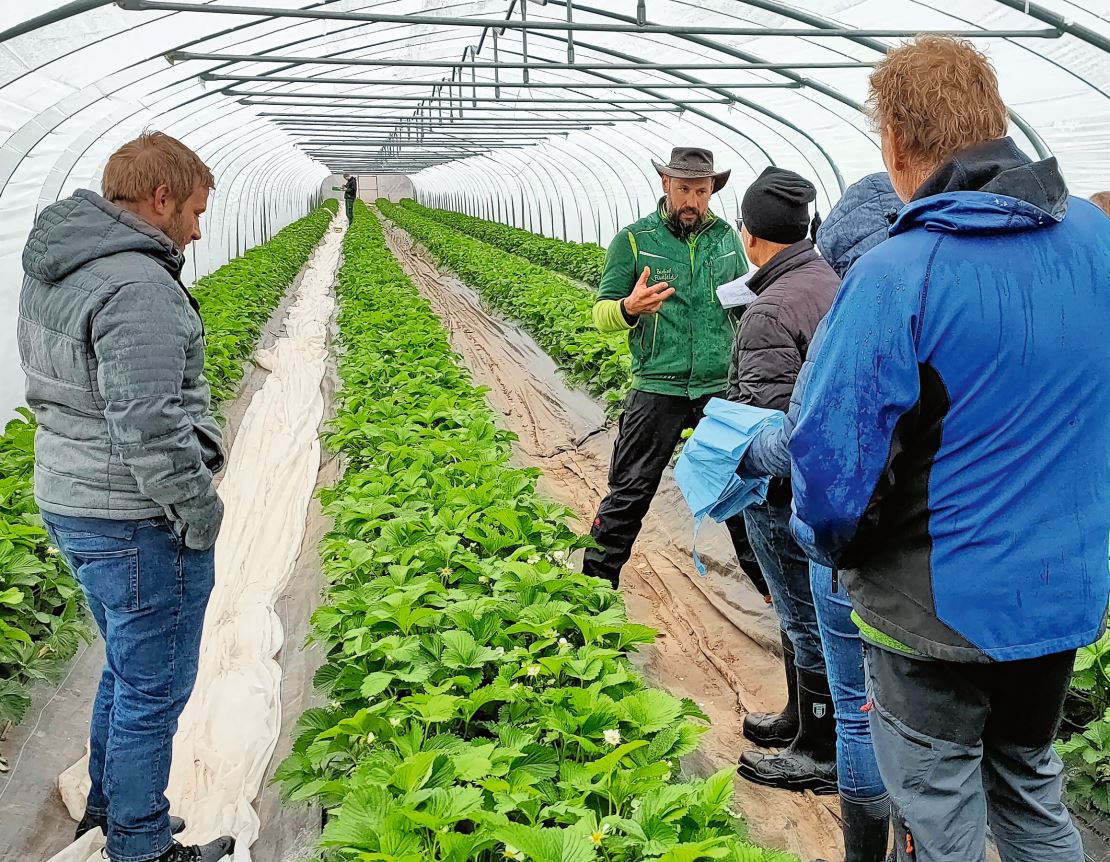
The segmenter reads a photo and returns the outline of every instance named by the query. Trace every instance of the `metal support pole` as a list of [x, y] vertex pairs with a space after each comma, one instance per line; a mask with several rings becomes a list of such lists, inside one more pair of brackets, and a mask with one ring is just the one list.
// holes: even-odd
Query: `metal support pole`
[[[522, 51], [525, 64], [529, 63], [528, 51], [527, 32], [528, 34], [527, 26], [521, 29], [522, 43]], [[520, 0], [521, 12], [521, 19], [522, 23], [527, 23], [527, 0]], [[522, 80], [525, 85], [529, 85], [529, 70], [526, 65], [522, 72]]]
[[499, 100], [501, 95], [500, 92], [500, 76], [499, 59], [498, 32], [496, 28], [492, 30], [493, 51], [494, 61], [495, 98]]
[[[573, 30], [568, 30], [566, 38], [567, 48], [567, 64], [572, 66], [575, 62], [575, 57], [574, 34]], [[573, 0], [567, 0], [566, 5], [566, 19], [568, 23], [572, 23], [573, 19], [572, 15], [573, 9]]]
[[636, 19], [637, 25], [641, 27], [645, 26], [647, 22], [647, 17], [646, 4], [645, 0], [637, 0]]
[[388, 15], [369, 12], [348, 12], [317, 8], [306, 9], [222, 4], [171, 2], [164, 0], [117, 0], [117, 6], [128, 11], [158, 11], [218, 14], [272, 18], [297, 18], [422, 26], [471, 27], [486, 29], [495, 27], [525, 31], [537, 30], [601, 32], [668, 35], [704, 35], [821, 38], [857, 38], [864, 37], [894, 39], [915, 37], [921, 35], [939, 35], [970, 39], [1060, 38], [1064, 32], [1058, 28], [998, 30], [978, 29], [957, 30], [953, 29], [927, 30], [800, 27], [788, 28], [764, 27], [722, 27], [703, 25], [650, 25], [595, 23], [569, 23], [544, 19], [528, 21], [523, 13], [521, 21], [426, 15]]

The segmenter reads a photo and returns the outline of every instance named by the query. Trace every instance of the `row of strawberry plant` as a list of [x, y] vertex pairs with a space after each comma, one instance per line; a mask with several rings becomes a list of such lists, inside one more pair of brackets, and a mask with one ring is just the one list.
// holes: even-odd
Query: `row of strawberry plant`
[[[32, 414], [24, 408], [0, 436], [0, 726], [21, 721], [30, 705], [29, 685], [54, 678], [76, 652], [82, 640], [91, 637], [91, 628], [83, 617], [83, 600], [78, 586], [57, 552], [52, 549], [35, 507], [33, 491], [34, 443], [35, 427]], [[198, 282], [195, 288], [205, 325], [208, 355], [206, 369], [216, 404], [232, 395], [265, 320], [325, 232], [336, 209], [334, 201], [279, 232], [270, 242], [254, 249]]]
[[288, 801], [317, 800], [330, 813], [321, 841], [328, 859], [465, 862], [524, 859], [533, 862], [696, 862], [711, 859], [763, 862], [786, 857], [748, 845], [729, 811], [733, 777], [731, 768], [703, 781], [676, 782], [679, 758], [695, 749], [706, 718], [695, 704], [646, 687], [627, 659], [629, 649], [654, 639], [652, 630], [628, 622], [616, 591], [565, 566], [569, 554], [589, 542], [567, 528], [568, 510], [545, 501], [536, 492], [537, 471], [510, 467], [512, 435], [496, 427], [492, 413], [453, 354], [439, 321], [389, 252], [379, 223], [364, 208], [345, 239], [345, 261], [338, 278], [341, 393], [328, 443], [349, 465], [337, 486], [322, 495], [334, 527], [321, 546], [328, 586], [325, 604], [314, 613], [312, 640], [326, 650], [327, 661], [314, 680], [330, 705], [307, 711], [298, 722], [293, 752], [276, 773]]
[[538, 265], [580, 280], [596, 289], [599, 285], [604, 266], [606, 250], [593, 243], [577, 243], [544, 237], [525, 230], [451, 211], [427, 208], [410, 199], [401, 203], [415, 212], [433, 218], [454, 229], [524, 258]]
[[624, 333], [599, 333], [593, 324], [591, 311], [595, 298], [592, 292], [559, 275], [515, 255], [462, 233], [408, 207], [393, 205], [384, 200], [377, 202], [383, 213], [429, 250], [438, 262], [476, 290], [491, 306], [522, 323], [554, 360], [564, 367], [572, 381], [584, 384], [592, 393], [603, 398], [611, 408], [622, 402], [631, 380], [631, 359]]

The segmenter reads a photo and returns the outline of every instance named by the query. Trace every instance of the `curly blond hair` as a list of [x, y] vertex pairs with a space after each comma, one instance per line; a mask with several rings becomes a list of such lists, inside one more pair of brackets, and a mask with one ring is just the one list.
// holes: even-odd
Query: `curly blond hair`
[[965, 40], [936, 36], [922, 36], [888, 53], [871, 73], [868, 110], [876, 129], [883, 134], [888, 127], [897, 134], [908, 156], [920, 164], [934, 165], [945, 161], [959, 151], [980, 143], [1001, 138], [1007, 134], [1008, 114], [1000, 94], [996, 74], [987, 57]]
[[102, 177], [102, 193], [108, 201], [132, 203], [147, 199], [160, 186], [166, 186], [171, 197], [177, 202], [179, 210], [198, 188], [214, 189], [214, 176], [198, 155], [176, 139], [161, 132], [145, 132], [138, 138], [124, 145], [109, 158]]

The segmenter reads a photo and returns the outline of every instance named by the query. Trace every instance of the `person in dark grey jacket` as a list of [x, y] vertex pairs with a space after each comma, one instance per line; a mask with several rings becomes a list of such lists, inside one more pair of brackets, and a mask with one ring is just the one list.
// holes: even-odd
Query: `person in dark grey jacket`
[[211, 862], [233, 851], [233, 841], [225, 837], [201, 847], [183, 847], [171, 838], [184, 824], [169, 817], [166, 796], [174, 731], [196, 678], [203, 618], [214, 582], [214, 549], [224, 511], [212, 478], [225, 462], [220, 431], [210, 411], [210, 392], [204, 373], [204, 335], [198, 305], [181, 281], [184, 247], [200, 237], [199, 224], [214, 178], [200, 159], [177, 140], [152, 132], [126, 145], [109, 159], [103, 175], [103, 196], [84, 189], [40, 212], [24, 251], [18, 341], [27, 382], [26, 396], [37, 418], [35, 493], [46, 528], [78, 578], [105, 642], [106, 663], [95, 702], [90, 731], [90, 789], [78, 836], [96, 827], [106, 831], [108, 857], [115, 862]]
[[[770, 167], [748, 188], [742, 203], [741, 235], [747, 257], [759, 267], [747, 284], [757, 298], [747, 307], [736, 336], [729, 376], [728, 399], [764, 408], [787, 411], [795, 383], [816, 328], [832, 304], [840, 278], [818, 254], [809, 236], [811, 225], [809, 206], [816, 198], [815, 186], [791, 171]], [[749, 714], [744, 721], [744, 735], [761, 747], [786, 747], [779, 755], [748, 751], [741, 756], [739, 774], [756, 783], [788, 789], [836, 793], [835, 725], [817, 619], [810, 589], [808, 560], [789, 533], [791, 494], [788, 479], [775, 479], [766, 504], [748, 509], [744, 514], [748, 535], [770, 590], [780, 620], [788, 686], [788, 704], [780, 714]]]

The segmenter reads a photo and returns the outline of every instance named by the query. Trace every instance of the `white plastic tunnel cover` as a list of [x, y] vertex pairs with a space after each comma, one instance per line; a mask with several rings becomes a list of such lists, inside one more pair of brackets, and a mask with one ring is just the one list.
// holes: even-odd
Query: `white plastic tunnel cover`
[[[195, 148], [214, 168], [218, 186], [206, 223], [207, 237], [190, 251], [189, 278], [204, 275], [307, 211], [330, 172], [409, 174], [419, 199], [556, 236], [605, 243], [617, 229], [651, 207], [659, 187], [649, 162], [676, 145], [706, 145], [734, 175], [715, 206], [730, 218], [749, 179], [771, 163], [797, 170], [816, 182], [826, 210], [844, 185], [881, 166], [877, 141], [863, 113], [868, 71], [887, 49], [915, 31], [960, 32], [974, 39], [993, 59], [1013, 118], [1012, 134], [1028, 152], [1058, 156], [1073, 191], [1085, 195], [1107, 186], [1105, 155], [1110, 138], [1110, 0], [960, 0], [513, 0], [27, 0], [0, 4], [0, 318], [0, 366], [17, 369], [14, 335], [22, 246], [36, 211], [81, 186], [95, 186], [109, 152], [144, 128], [161, 128]], [[22, 378], [11, 371], [0, 378], [0, 415], [6, 416], [21, 400]]]
[[[0, 4], [0, 325], [0, 422], [23, 401], [15, 338], [23, 244], [37, 212], [80, 187], [97, 188], [107, 156], [145, 128], [164, 130], [197, 150], [214, 171], [217, 187], [204, 223], [205, 239], [190, 248], [187, 279], [201, 277], [305, 214], [345, 171], [382, 179], [363, 188], [386, 188], [389, 178], [408, 177], [419, 200], [572, 240], [607, 243], [614, 232], [653, 207], [659, 183], [650, 163], [676, 145], [707, 146], [734, 177], [714, 203], [719, 214], [735, 218], [744, 188], [768, 163], [796, 170], [816, 183], [825, 212], [847, 184], [882, 166], [878, 143], [864, 112], [869, 70], [887, 49], [918, 31], [956, 32], [975, 40], [992, 57], [1011, 111], [1013, 136], [1027, 152], [1059, 158], [1073, 192], [1086, 195], [1110, 186], [1110, 0], [671, 0], [118, 0], [11, 0]], [[249, 839], [258, 827], [251, 812], [239, 806], [226, 824]], [[201, 746], [209, 738], [199, 731], [184, 736], [181, 745]]]

